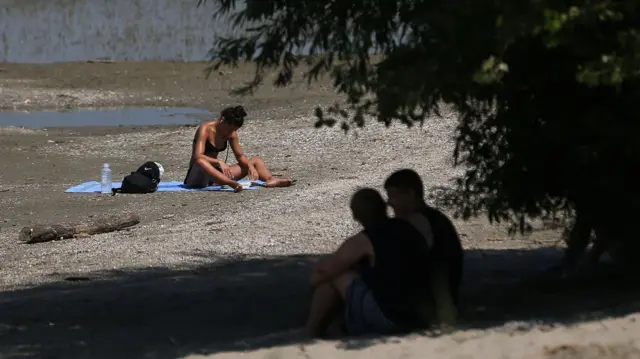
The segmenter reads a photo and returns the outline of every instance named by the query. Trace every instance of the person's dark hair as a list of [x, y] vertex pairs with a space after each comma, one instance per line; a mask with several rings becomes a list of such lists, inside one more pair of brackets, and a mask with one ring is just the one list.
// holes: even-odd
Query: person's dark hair
[[402, 190], [413, 190], [417, 197], [424, 198], [424, 192], [423, 183], [419, 174], [411, 169], [401, 169], [391, 174], [386, 180], [384, 184], [384, 189], [394, 188]]
[[386, 203], [380, 193], [376, 190], [372, 188], [362, 188], [355, 192], [351, 199], [351, 208], [355, 211], [359, 211], [360, 214], [365, 211], [369, 214], [376, 216], [374, 217], [386, 216]]
[[241, 127], [244, 123], [244, 119], [247, 115], [247, 114], [242, 106], [236, 106], [234, 107], [229, 107], [222, 110], [221, 115], [223, 123], [233, 126], [237, 127]]

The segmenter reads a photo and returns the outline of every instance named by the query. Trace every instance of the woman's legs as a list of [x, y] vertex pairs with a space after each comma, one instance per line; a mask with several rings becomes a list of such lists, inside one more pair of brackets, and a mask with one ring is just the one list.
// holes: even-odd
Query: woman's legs
[[334, 319], [341, 313], [343, 307], [340, 295], [334, 286], [329, 281], [318, 285], [313, 292], [312, 301], [309, 316], [304, 331], [306, 336], [310, 338], [316, 338], [324, 335]]
[[305, 333], [307, 337], [315, 338], [323, 336], [337, 316], [341, 315], [345, 308], [345, 304], [349, 299], [349, 287], [358, 274], [348, 271], [335, 278], [321, 283], [314, 289], [309, 317], [305, 326]]
[[203, 188], [208, 186], [211, 178], [211, 176], [198, 164], [195, 162], [189, 170], [187, 175], [184, 180], [184, 185], [190, 188]]
[[[222, 178], [226, 178], [222, 172], [216, 167], [207, 162], [195, 162], [193, 165], [183, 183], [188, 187], [193, 188], [205, 188], [212, 184], [220, 184]], [[234, 181], [240, 180], [247, 175], [237, 164], [230, 167]], [[215, 174], [215, 177], [211, 174]]]
[[237, 181], [242, 179], [247, 176], [248, 172], [247, 171], [243, 171], [241, 167], [237, 164], [234, 164], [229, 167], [232, 174], [234, 180]]
[[[190, 170], [188, 175], [184, 182], [187, 187], [196, 188], [203, 188], [209, 186], [212, 182], [218, 184], [223, 184], [228, 181], [228, 180], [223, 173], [206, 160], [199, 160], [195, 162]], [[234, 177], [235, 179], [235, 172]]]
[[[293, 183], [292, 179], [283, 178], [279, 178], [274, 176], [267, 167], [265, 163], [261, 158], [257, 157], [253, 157], [249, 159], [249, 164], [253, 166], [258, 173], [259, 179], [267, 183], [264, 185], [267, 187], [286, 187], [292, 185]], [[243, 170], [237, 163], [229, 167], [233, 175], [233, 179], [237, 181], [247, 176], [248, 172]]]
[[266, 182], [266, 187], [285, 187], [290, 186], [294, 183], [291, 179], [274, 177], [262, 159], [258, 157], [252, 157], [248, 162], [253, 166], [254, 166], [259, 175], [259, 179]]

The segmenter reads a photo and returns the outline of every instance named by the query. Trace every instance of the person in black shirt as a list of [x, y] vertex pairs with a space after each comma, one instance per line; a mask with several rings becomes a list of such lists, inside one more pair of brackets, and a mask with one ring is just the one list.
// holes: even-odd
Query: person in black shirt
[[386, 211], [386, 204], [380, 194], [374, 189], [365, 188], [356, 192], [351, 201], [351, 209], [355, 220], [362, 224], [364, 230], [348, 239], [333, 253], [319, 262], [311, 278], [313, 296], [310, 314], [305, 329], [305, 334], [310, 337], [321, 337], [333, 321], [340, 313], [344, 313], [344, 328], [350, 335], [399, 333], [426, 327], [432, 317], [431, 293], [428, 281], [423, 280], [424, 275], [428, 270], [429, 250], [422, 234], [408, 222], [398, 219], [388, 218]]
[[412, 223], [420, 223], [424, 237], [430, 249], [429, 275], [437, 310], [436, 314], [440, 322], [452, 322], [457, 315], [459, 303], [459, 288], [461, 283], [464, 257], [464, 252], [457, 232], [451, 220], [442, 212], [435, 208], [428, 206], [424, 200], [424, 192], [422, 180], [416, 172], [410, 169], [402, 169], [391, 174], [385, 182], [384, 186], [388, 196], [388, 204], [393, 208], [396, 218], [404, 219]]

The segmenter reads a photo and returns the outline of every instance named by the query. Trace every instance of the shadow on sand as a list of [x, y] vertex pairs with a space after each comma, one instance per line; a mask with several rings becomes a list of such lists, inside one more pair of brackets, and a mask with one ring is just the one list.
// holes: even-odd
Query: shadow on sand
[[[288, 256], [262, 259], [252, 259], [181, 270], [161, 268], [103, 273], [82, 277], [69, 277], [54, 284], [0, 293], [0, 357], [5, 358], [138, 358], [147, 357], [167, 359], [188, 355], [252, 349], [284, 344], [291, 340], [285, 335], [272, 334], [300, 327], [304, 322], [310, 297], [306, 281], [318, 256]], [[471, 250], [467, 252], [462, 327], [487, 328], [506, 325], [514, 330], [524, 329], [533, 322], [543, 321], [549, 324], [582, 321], [590, 317], [624, 315], [636, 310], [629, 305], [640, 296], [639, 286], [627, 277], [610, 273], [570, 282], [558, 280], [538, 280], [520, 281], [557, 262], [561, 256], [560, 250], [548, 248], [532, 250]], [[362, 338], [341, 341], [339, 347], [346, 350], [360, 348], [387, 340], [383, 338]]]

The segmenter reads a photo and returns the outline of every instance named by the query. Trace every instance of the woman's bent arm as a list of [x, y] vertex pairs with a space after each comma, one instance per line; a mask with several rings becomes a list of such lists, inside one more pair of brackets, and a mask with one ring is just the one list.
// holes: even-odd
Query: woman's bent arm
[[236, 132], [235, 131], [233, 135], [232, 135], [230, 143], [232, 151], [233, 151], [239, 166], [242, 168], [247, 169], [249, 168], [249, 160], [247, 156], [245, 155], [239, 142], [238, 136]]
[[210, 159], [210, 157], [205, 156], [201, 156], [196, 159], [196, 163], [200, 166], [213, 178], [215, 183], [222, 185], [228, 185], [235, 188], [239, 183], [227, 177], [221, 172], [215, 169], [212, 165], [207, 159]]

